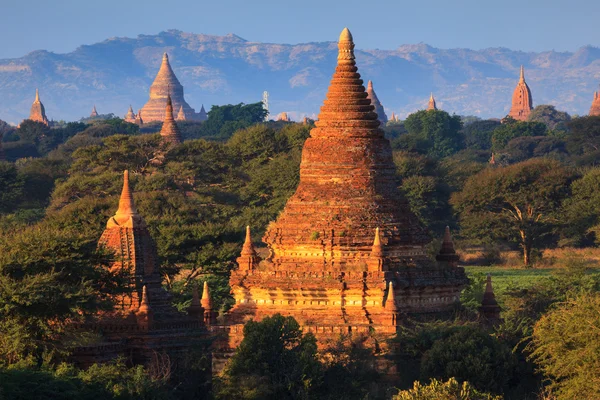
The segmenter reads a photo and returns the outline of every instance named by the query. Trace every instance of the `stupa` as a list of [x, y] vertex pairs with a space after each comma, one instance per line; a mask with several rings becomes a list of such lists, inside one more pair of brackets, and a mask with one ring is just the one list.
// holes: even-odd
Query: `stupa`
[[134, 113], [131, 105], [130, 105], [127, 113], [124, 119], [126, 122], [135, 123], [136, 119], [136, 117], [135, 113]]
[[430, 96], [427, 110], [437, 110], [437, 107], [436, 102], [434, 98], [433, 93], [431, 93]]
[[171, 295], [161, 286], [161, 277], [159, 273], [156, 246], [143, 219], [136, 209], [129, 185], [128, 171], [125, 171], [122, 191], [117, 212], [108, 221], [105, 229], [99, 241], [99, 245], [115, 253], [115, 260], [111, 268], [116, 272], [123, 272], [130, 283], [128, 293], [115, 297], [115, 310], [97, 315], [94, 319], [80, 326], [87, 330], [96, 330], [101, 334], [102, 343], [77, 348], [74, 352], [74, 360], [84, 367], [96, 362], [103, 362], [123, 355], [135, 364], [146, 364], [158, 352], [166, 352], [172, 355], [184, 352], [200, 340], [206, 338], [208, 334], [204, 321], [204, 311], [199, 303], [193, 301], [187, 313], [180, 312], [171, 305]]
[[236, 303], [227, 316], [228, 324], [238, 327], [230, 335], [233, 346], [242, 334], [239, 326], [249, 319], [258, 319], [277, 313], [294, 316], [305, 330], [316, 332], [318, 339], [354, 332], [393, 335], [405, 314], [417, 316], [444, 315], [452, 310], [467, 279], [463, 269], [445, 261], [437, 262], [429, 260], [425, 246], [430, 240], [398, 190], [390, 143], [379, 128], [380, 123], [364, 87], [355, 63], [353, 38], [349, 30], [345, 28], [339, 37], [337, 66], [318, 118], [303, 148], [298, 188], [277, 219], [269, 225], [263, 239], [269, 250], [268, 256], [260, 261], [253, 248], [249, 230], [237, 268], [231, 273], [230, 284]]
[[533, 107], [532, 97], [530, 89], [525, 81], [524, 74], [524, 69], [521, 65], [520, 74], [520, 79], [513, 93], [512, 102], [512, 106], [508, 115], [514, 119], [520, 121], [526, 121]]
[[371, 99], [371, 103], [374, 107], [374, 111], [378, 114], [378, 118], [382, 125], [384, 125], [387, 123], [388, 119], [383, 107], [376, 94], [373, 88], [372, 80], [369, 80], [367, 87], [367, 97], [370, 101]]
[[163, 123], [160, 134], [164, 141], [168, 143], [175, 144], [181, 143], [181, 135], [178, 127], [174, 119], [173, 114], [173, 107], [170, 95], [167, 95], [167, 99], [165, 113], [164, 112], [165, 117]]
[[594, 96], [592, 104], [589, 113], [590, 116], [600, 116], [600, 92], [594, 92]]
[[175, 75], [170, 65], [167, 53], [164, 53], [161, 66], [153, 83], [150, 88], [150, 96], [149, 100], [142, 108], [144, 122], [147, 123], [153, 121], [163, 121], [165, 117], [165, 107], [168, 95], [172, 100], [173, 107], [178, 110], [182, 107], [188, 119], [196, 119], [196, 113], [184, 99], [184, 91], [183, 87]]
[[45, 112], [45, 108], [40, 100], [39, 93], [38, 89], [36, 89], [36, 94], [35, 99], [32, 105], [30, 110], [30, 114], [28, 119], [45, 124], [45, 125], [49, 125], [49, 122], [46, 116]]
[[291, 122], [289, 121], [291, 121], [287, 113], [288, 112], [281, 112], [278, 116], [277, 121]]
[[185, 121], [186, 119], [185, 110], [184, 112], [183, 106], [180, 106], [176, 119], [178, 121]]
[[481, 307], [479, 309], [480, 317], [483, 323], [488, 324], [495, 325], [502, 321], [501, 320], [500, 315], [501, 309], [496, 300], [492, 285], [491, 275], [488, 273], [486, 280], [486, 285]]
[[197, 119], [200, 121], [206, 121], [208, 118], [207, 112], [205, 110], [204, 105], [202, 105], [200, 111], [197, 115]]
[[98, 113], [94, 104], [92, 111], [90, 115], [90, 118], [93, 118], [98, 116]]

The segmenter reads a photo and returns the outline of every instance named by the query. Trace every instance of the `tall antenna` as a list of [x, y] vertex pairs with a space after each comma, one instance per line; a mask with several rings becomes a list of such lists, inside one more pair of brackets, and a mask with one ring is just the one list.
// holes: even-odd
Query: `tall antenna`
[[263, 92], [263, 97], [262, 101], [263, 103], [263, 107], [267, 112], [265, 116], [265, 121], [268, 121], [269, 111], [269, 103], [268, 101], [269, 93], [266, 91]]

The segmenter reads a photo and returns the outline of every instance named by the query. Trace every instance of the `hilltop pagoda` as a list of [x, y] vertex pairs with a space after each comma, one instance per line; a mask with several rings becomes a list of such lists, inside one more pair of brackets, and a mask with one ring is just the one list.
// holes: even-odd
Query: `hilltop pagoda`
[[42, 123], [49, 126], [49, 121], [46, 116], [45, 112], [45, 108], [43, 104], [40, 100], [39, 93], [38, 89], [36, 89], [36, 93], [34, 102], [33, 102], [30, 110], [30, 114], [28, 119], [34, 121]]
[[520, 79], [513, 93], [512, 102], [512, 106], [508, 115], [514, 119], [520, 121], [526, 121], [528, 118], [530, 113], [533, 108], [532, 95], [530, 89], [525, 81], [524, 74], [524, 69], [521, 65], [520, 74]]
[[184, 112], [188, 119], [195, 120], [200, 120], [195, 112], [184, 99], [184, 91], [183, 87], [175, 75], [170, 65], [167, 53], [164, 53], [161, 65], [156, 77], [150, 88], [150, 96], [149, 101], [142, 107], [144, 123], [155, 121], [163, 121], [165, 117], [165, 108], [168, 96], [170, 96], [172, 101], [173, 107], [178, 110], [183, 107]]
[[430, 94], [430, 96], [427, 111], [434, 110], [438, 110], [437, 105], [435, 99], [433, 95], [433, 93]]
[[208, 333], [204, 320], [204, 310], [198, 301], [193, 301], [186, 313], [180, 312], [171, 305], [171, 296], [161, 285], [156, 247], [145, 222], [136, 209], [129, 185], [128, 171], [125, 171], [122, 191], [117, 212], [108, 221], [105, 229], [99, 241], [99, 245], [115, 253], [115, 260], [111, 268], [115, 271], [124, 272], [128, 282], [128, 290], [125, 294], [114, 297], [115, 306], [114, 310], [97, 315], [95, 319], [81, 325], [82, 329], [98, 331], [102, 337], [102, 343], [78, 348], [74, 351], [74, 360], [83, 367], [96, 362], [103, 362], [123, 355], [135, 364], [145, 364], [158, 352], [166, 352], [172, 355], [180, 354], [207, 337]]
[[589, 113], [590, 116], [600, 116], [600, 92], [594, 92], [594, 96], [592, 104]]
[[345, 333], [376, 333], [388, 337], [394, 334], [404, 315], [423, 316], [448, 314], [459, 299], [459, 295], [467, 280], [463, 269], [445, 259], [437, 262], [429, 259], [425, 246], [430, 240], [398, 190], [390, 143], [379, 128], [380, 123], [356, 67], [353, 38], [349, 30], [345, 28], [339, 37], [337, 66], [318, 118], [303, 147], [299, 186], [277, 219], [269, 225], [263, 239], [270, 252], [262, 261], [255, 250], [248, 230], [237, 269], [232, 272], [230, 282], [235, 302], [226, 319], [230, 327], [230, 345], [241, 339], [241, 324], [250, 319], [259, 319], [277, 313], [294, 316], [306, 330], [315, 332], [319, 340]]
[[93, 107], [92, 111], [90, 115], [90, 118], [93, 118], [98, 117], [98, 113], [96, 109], [96, 107], [94, 104]]

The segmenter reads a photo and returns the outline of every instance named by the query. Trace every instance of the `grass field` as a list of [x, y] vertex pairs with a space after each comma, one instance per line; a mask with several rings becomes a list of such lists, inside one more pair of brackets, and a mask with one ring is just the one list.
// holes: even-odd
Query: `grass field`
[[527, 269], [520, 267], [486, 266], [465, 266], [465, 271], [469, 277], [485, 276], [489, 273], [491, 273], [494, 290], [496, 294], [501, 294], [508, 287], [513, 287], [518, 286], [522, 287], [531, 286], [541, 280], [546, 279], [557, 269], [553, 268], [536, 269], [532, 268]]

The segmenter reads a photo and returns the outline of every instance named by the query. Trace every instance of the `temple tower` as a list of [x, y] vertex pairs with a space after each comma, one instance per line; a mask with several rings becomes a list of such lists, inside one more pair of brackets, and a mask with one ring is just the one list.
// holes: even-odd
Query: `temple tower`
[[386, 139], [355, 63], [353, 38], [348, 29], [344, 29], [339, 37], [337, 65], [317, 121], [303, 147], [298, 187], [276, 220], [270, 223], [263, 238], [270, 254], [256, 267], [248, 269], [247, 256], [241, 257], [239, 269], [232, 271], [230, 282], [236, 303], [226, 318], [229, 324], [241, 324], [250, 318], [258, 319], [277, 313], [294, 316], [305, 329], [315, 332], [319, 339], [354, 332], [394, 335], [399, 318], [390, 319], [390, 311], [385, 309], [385, 299], [394, 298], [399, 313], [444, 315], [450, 312], [467, 280], [462, 268], [429, 260], [425, 246], [430, 240], [398, 190], [390, 142]]
[[438, 110], [435, 99], [434, 98], [433, 93], [430, 94], [430, 96], [427, 111], [432, 110]]
[[290, 122], [290, 119], [287, 113], [288, 112], [283, 112], [279, 114], [277, 120], [279, 121]]
[[374, 107], [374, 111], [378, 114], [378, 118], [382, 125], [386, 124], [388, 120], [387, 116], [385, 113], [384, 108], [378, 98], [373, 88], [372, 80], [369, 79], [367, 89], [367, 97], [370, 101], [371, 99], [371, 103]]
[[135, 117], [135, 123], [140, 126], [143, 125], [144, 122], [142, 118], [142, 110], [140, 109]]
[[94, 104], [93, 107], [92, 111], [90, 115], [90, 118], [93, 118], [98, 116], [98, 113]]
[[594, 96], [592, 104], [589, 113], [590, 116], [600, 116], [600, 92], [594, 92]]
[[135, 113], [134, 113], [131, 105], [130, 105], [127, 113], [124, 118], [124, 119], [126, 122], [135, 123], [136, 119], [136, 117]]
[[38, 89], [36, 89], [36, 94], [35, 99], [32, 105], [30, 110], [30, 114], [28, 119], [45, 124], [45, 125], [49, 125], [49, 122], [46, 116], [45, 112], [45, 108], [40, 100], [39, 93]]
[[163, 123], [160, 134], [164, 142], [171, 144], [177, 144], [181, 143], [181, 135], [178, 127], [173, 117], [173, 107], [170, 95], [167, 95], [167, 100], [165, 114], [164, 112], [165, 117]]
[[164, 53], [161, 65], [156, 77], [150, 88], [150, 96], [149, 100], [142, 108], [144, 118], [144, 122], [159, 121], [163, 121], [165, 117], [165, 107], [168, 97], [171, 97], [173, 107], [178, 110], [183, 107], [185, 114], [190, 119], [194, 119], [195, 112], [184, 99], [184, 91], [183, 87], [175, 75], [170, 65], [167, 53]]
[[530, 89], [525, 81], [524, 74], [524, 68], [521, 66], [519, 81], [513, 93], [512, 102], [512, 106], [508, 115], [514, 119], [520, 121], [526, 121], [528, 118], [530, 113], [533, 108], [532, 95]]
[[183, 106], [180, 106], [176, 119], [178, 121], [185, 121], [186, 119], [185, 110], [184, 112]]
[[501, 322], [500, 313], [501, 309], [496, 300], [492, 285], [491, 275], [488, 273], [486, 280], [486, 285], [481, 307], [479, 309], [480, 317], [485, 324], [495, 325]]
[[199, 121], [206, 121], [208, 118], [207, 112], [205, 110], [204, 105], [202, 105], [200, 111], [197, 116]]

